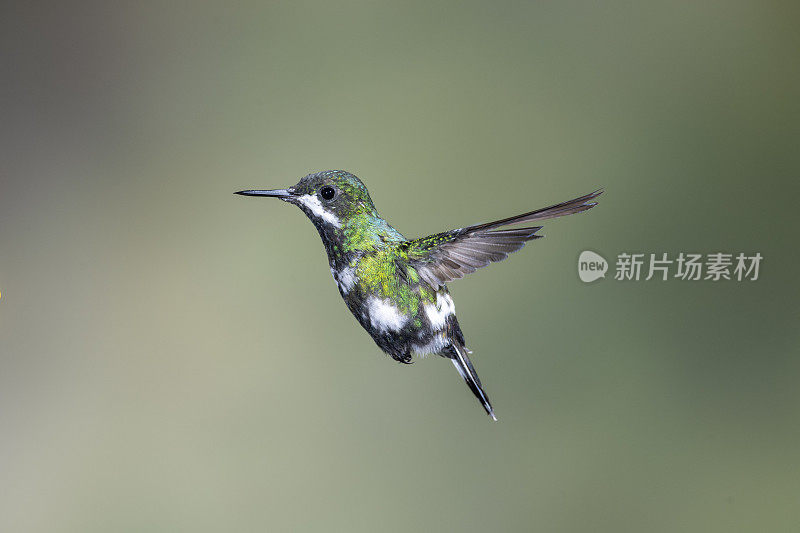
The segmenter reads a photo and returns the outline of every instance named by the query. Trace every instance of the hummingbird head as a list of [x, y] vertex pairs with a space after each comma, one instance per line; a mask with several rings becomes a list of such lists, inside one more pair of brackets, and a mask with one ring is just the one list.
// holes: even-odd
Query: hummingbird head
[[265, 190], [245, 190], [234, 193], [239, 195], [275, 197], [300, 207], [324, 237], [334, 234], [353, 219], [364, 217], [378, 217], [377, 213], [367, 190], [363, 183], [354, 175], [342, 170], [330, 170], [307, 175], [295, 185], [285, 189]]

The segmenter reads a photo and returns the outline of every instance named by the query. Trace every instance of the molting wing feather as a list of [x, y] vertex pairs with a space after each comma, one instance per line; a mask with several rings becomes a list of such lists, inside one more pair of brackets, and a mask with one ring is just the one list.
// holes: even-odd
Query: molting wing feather
[[590, 201], [603, 193], [601, 189], [590, 194], [579, 197], [569, 201], [504, 219], [445, 232], [407, 242], [403, 244], [411, 265], [417, 270], [421, 279], [435, 289], [489, 264], [505, 259], [509, 254], [522, 248], [527, 241], [542, 237], [536, 234], [543, 226], [536, 226], [508, 229], [497, 229], [504, 226], [549, 219], [585, 211], [595, 206], [596, 202]]

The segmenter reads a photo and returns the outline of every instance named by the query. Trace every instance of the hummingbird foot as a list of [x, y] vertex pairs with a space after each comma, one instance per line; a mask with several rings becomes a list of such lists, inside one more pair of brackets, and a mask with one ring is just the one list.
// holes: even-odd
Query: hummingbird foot
[[413, 364], [412, 356], [411, 356], [410, 352], [408, 352], [404, 354], [392, 355], [392, 358], [396, 361], [405, 364]]

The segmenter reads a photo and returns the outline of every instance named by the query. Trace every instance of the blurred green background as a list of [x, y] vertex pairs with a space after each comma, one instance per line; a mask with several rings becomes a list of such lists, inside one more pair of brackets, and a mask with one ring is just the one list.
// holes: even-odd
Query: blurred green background
[[[795, 2], [321, 2], [5, 3], [0, 8], [2, 79], [0, 86], [0, 530], [9, 532], [212, 531], [431, 531], [666, 532], [797, 531], [800, 527], [800, 393], [797, 181], [800, 174], [800, 12]], [[348, 169], [365, 180], [381, 213], [409, 238], [514, 214], [606, 187], [600, 206], [589, 213], [546, 223], [546, 236], [510, 259], [451, 284], [469, 347], [500, 420], [491, 423], [449, 363], [433, 357], [405, 367], [387, 360], [349, 314], [337, 294], [318, 235], [298, 210], [275, 201], [246, 199], [230, 194], [242, 188], [288, 186], [310, 171]], [[614, 259], [619, 252], [761, 252], [764, 262], [757, 282], [579, 282], [576, 256], [586, 248]]]

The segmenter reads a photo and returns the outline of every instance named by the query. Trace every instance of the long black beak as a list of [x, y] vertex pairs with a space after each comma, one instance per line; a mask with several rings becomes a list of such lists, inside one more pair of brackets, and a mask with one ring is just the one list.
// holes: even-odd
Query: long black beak
[[273, 190], [244, 190], [235, 192], [234, 194], [242, 195], [247, 196], [254, 196], [275, 197], [283, 199], [293, 196], [292, 191], [288, 189], [277, 189]]

